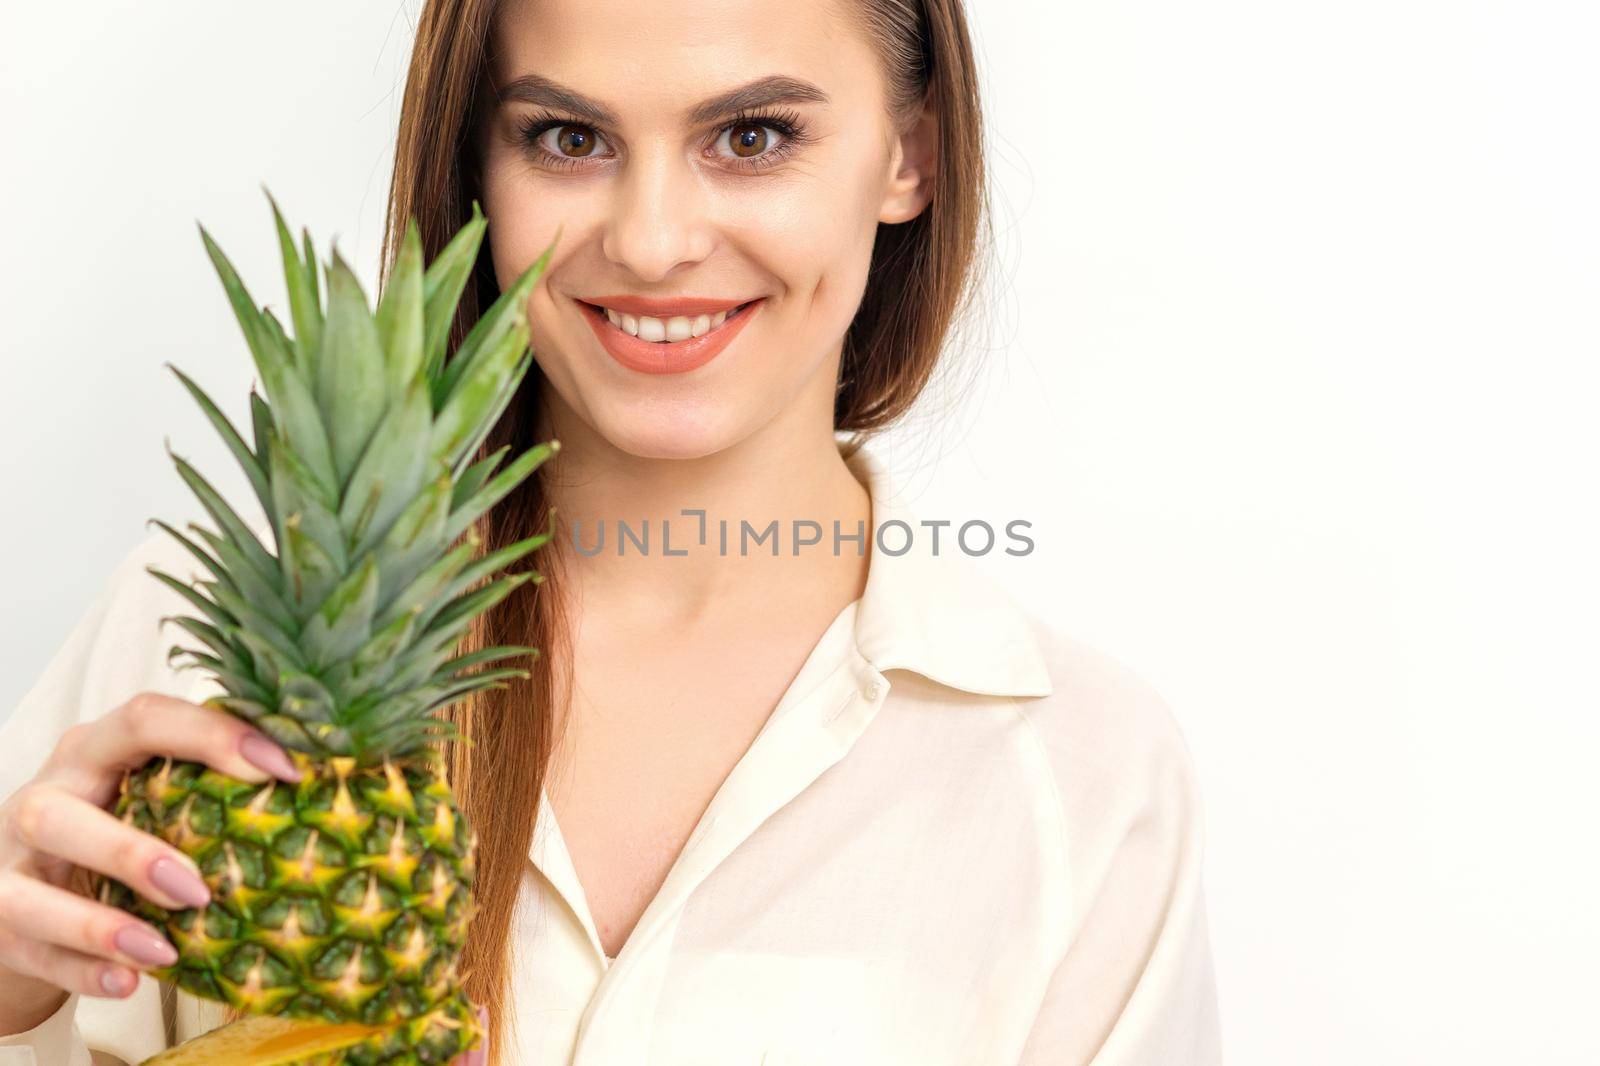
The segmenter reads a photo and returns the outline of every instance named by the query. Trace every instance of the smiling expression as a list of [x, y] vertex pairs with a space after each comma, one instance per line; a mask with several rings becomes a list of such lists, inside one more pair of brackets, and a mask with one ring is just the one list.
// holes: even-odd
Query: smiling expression
[[720, 451], [775, 423], [830, 424], [843, 337], [861, 301], [878, 223], [904, 221], [919, 211], [897, 179], [903, 156], [886, 108], [881, 64], [863, 34], [831, 4], [757, 0], [511, 0], [497, 15], [490, 77], [498, 97], [480, 131], [483, 197], [496, 276], [507, 285], [563, 230], [544, 280], [530, 300], [531, 345], [547, 383], [543, 400], [556, 435], [568, 440], [597, 437], [629, 455], [688, 459]]

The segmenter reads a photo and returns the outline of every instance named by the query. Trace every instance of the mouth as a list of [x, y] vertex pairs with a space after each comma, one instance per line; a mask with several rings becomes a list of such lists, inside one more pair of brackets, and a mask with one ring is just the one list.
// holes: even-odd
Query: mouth
[[613, 310], [600, 305], [576, 300], [588, 312], [603, 317], [610, 326], [630, 336], [649, 343], [666, 344], [680, 343], [706, 335], [725, 326], [727, 321], [736, 317], [758, 302], [758, 298], [712, 314], [684, 315], [668, 317], [651, 317]]
[[654, 374], [683, 373], [706, 364], [725, 349], [765, 303], [766, 297], [759, 297], [720, 312], [657, 318], [621, 312], [574, 298], [585, 319], [607, 352], [622, 365], [632, 370]]

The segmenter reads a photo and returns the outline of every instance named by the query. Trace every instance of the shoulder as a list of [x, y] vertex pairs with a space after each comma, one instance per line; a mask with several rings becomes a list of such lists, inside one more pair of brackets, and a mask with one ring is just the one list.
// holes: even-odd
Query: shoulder
[[1154, 877], [1170, 873], [1176, 865], [1197, 861], [1202, 839], [1199, 794], [1189, 748], [1166, 697], [1124, 661], [1031, 616], [1029, 622], [1052, 685], [1050, 695], [1018, 701], [1018, 709], [1038, 749], [1059, 805], [1066, 859], [1079, 896], [1101, 881], [1116, 863], [1137, 863]]
[[186, 584], [204, 574], [196, 559], [167, 534], [153, 528], [136, 541], [114, 566], [102, 591], [103, 614], [92, 651], [94, 667], [99, 671], [86, 695], [116, 702], [145, 689], [173, 692], [186, 686], [186, 675], [175, 673], [166, 661], [166, 649], [184, 634], [176, 627], [162, 624], [164, 618], [195, 614], [194, 609], [181, 595], [151, 574], [152, 567]]
[[166, 533], [151, 529], [134, 542], [107, 573], [94, 600], [84, 606], [57, 649], [19, 702], [0, 721], [0, 747], [8, 752], [4, 773], [0, 773], [0, 792], [9, 791], [17, 775], [30, 775], [65, 730], [78, 723], [98, 718], [139, 692], [153, 690], [186, 697], [198, 675], [179, 671], [167, 661], [167, 650], [182, 633], [175, 626], [162, 626], [162, 618], [191, 612], [184, 598], [146, 571], [151, 565], [185, 582], [198, 575], [199, 563]]
[[1107, 785], [1119, 780], [1132, 785], [1147, 781], [1150, 776], [1188, 770], [1190, 761], [1187, 745], [1172, 709], [1161, 692], [1123, 660], [1032, 616], [1027, 616], [1053, 690], [1049, 695], [1020, 701], [1020, 712], [1034, 729], [1060, 777]]

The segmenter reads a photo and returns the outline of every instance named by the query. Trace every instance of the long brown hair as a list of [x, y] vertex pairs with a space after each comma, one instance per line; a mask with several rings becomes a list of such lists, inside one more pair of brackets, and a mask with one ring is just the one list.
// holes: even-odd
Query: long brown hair
[[[927, 100], [938, 117], [938, 163], [930, 206], [909, 222], [879, 226], [863, 300], [845, 338], [835, 410], [835, 428], [854, 433], [847, 451], [906, 412], [929, 381], [953, 323], [973, 300], [979, 255], [988, 249], [989, 212], [977, 75], [961, 0], [857, 0], [852, 11], [882, 60], [892, 121], [903, 130]], [[570, 669], [569, 627], [551, 587], [559, 587], [561, 537], [557, 536], [526, 562], [550, 580], [530, 583], [478, 618], [465, 640], [467, 649], [519, 643], [542, 649], [527, 680], [477, 694], [450, 712], [473, 743], [450, 747], [451, 780], [479, 836], [477, 905], [463, 964], [470, 996], [489, 1011], [492, 1034], [509, 1025], [510, 924], [529, 854], [537, 805], [555, 740], [557, 671]], [[388, 278], [409, 218], [417, 220], [426, 257], [431, 259], [470, 216], [471, 203], [480, 198], [474, 127], [480, 112], [496, 0], [428, 0], [421, 12], [402, 104], [385, 236], [382, 276]], [[548, 489], [538, 473], [477, 522], [486, 553], [546, 527]], [[515, 455], [534, 445], [541, 380], [536, 364], [481, 451], [484, 457], [507, 444]], [[452, 349], [499, 293], [486, 242], [452, 331]]]

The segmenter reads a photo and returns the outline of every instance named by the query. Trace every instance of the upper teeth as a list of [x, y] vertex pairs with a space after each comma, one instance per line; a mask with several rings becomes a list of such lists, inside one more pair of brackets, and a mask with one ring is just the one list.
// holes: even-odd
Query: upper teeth
[[630, 334], [648, 341], [676, 342], [699, 336], [722, 324], [730, 312], [726, 311], [719, 312], [714, 315], [680, 316], [665, 319], [621, 313], [605, 307], [606, 318], [614, 325]]

